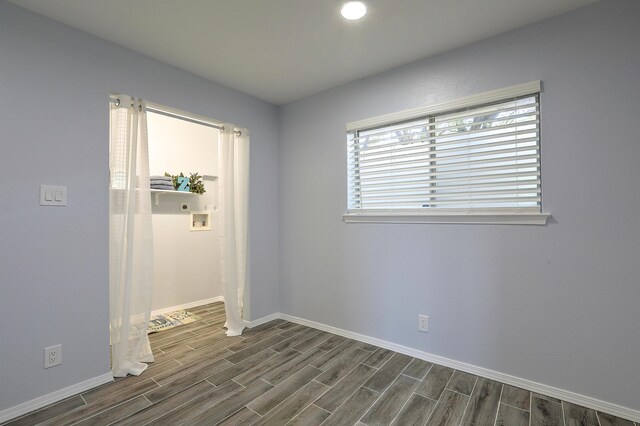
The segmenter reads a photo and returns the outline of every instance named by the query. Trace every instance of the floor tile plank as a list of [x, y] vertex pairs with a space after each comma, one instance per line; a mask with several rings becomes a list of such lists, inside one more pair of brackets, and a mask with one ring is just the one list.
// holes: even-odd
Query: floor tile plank
[[[195, 400], [197, 398], [206, 399], [208, 394], [213, 392], [216, 388], [211, 383], [203, 381], [169, 398], [154, 404], [147, 408], [121, 420], [114, 424], [118, 426], [132, 426], [143, 425], [165, 415], [171, 411], [177, 409], [183, 405]], [[234, 383], [232, 385], [237, 389], [241, 388]]]
[[176, 356], [175, 360], [183, 364], [188, 364], [197, 360], [207, 358], [223, 358], [234, 353], [224, 347], [220, 347], [220, 345], [211, 345], [195, 350], [193, 350], [182, 355]]
[[220, 372], [213, 375], [206, 380], [217, 386], [236, 377], [241, 374], [252, 369], [266, 361], [273, 356], [274, 356], [275, 352], [269, 349], [260, 352]]
[[233, 414], [223, 421], [217, 424], [219, 426], [232, 426], [251, 425], [261, 417], [258, 414], [245, 407]]
[[310, 330], [309, 328], [301, 325], [294, 325], [296, 326], [290, 328], [284, 329], [281, 327], [277, 327], [280, 331], [278, 334], [286, 339], [296, 336], [308, 330]]
[[634, 423], [628, 420], [622, 419], [618, 417], [608, 414], [599, 412], [597, 413], [601, 426], [634, 426]]
[[284, 337], [278, 335], [274, 335], [255, 344], [232, 355], [226, 357], [227, 360], [235, 364], [240, 362], [249, 357], [264, 350], [269, 348], [273, 345], [285, 340]]
[[478, 378], [464, 415], [462, 423], [462, 426], [476, 426], [489, 425], [494, 423], [497, 415], [502, 388], [502, 383], [483, 378]]
[[143, 381], [147, 380], [155, 375], [159, 375], [171, 371], [178, 371], [177, 368], [182, 366], [174, 360], [169, 360], [161, 364], [157, 364], [150, 366], [139, 376], [129, 376], [120, 380], [104, 384], [98, 387], [82, 393], [83, 398], [88, 404], [102, 398], [122, 391], [125, 389]]
[[455, 371], [451, 368], [435, 364], [434, 365], [418, 387], [415, 392], [415, 393], [431, 399], [438, 400], [443, 392], [447, 383]]
[[234, 344], [226, 347], [233, 352], [239, 352], [265, 340], [276, 335], [278, 335], [281, 331], [277, 328], [274, 327], [264, 331], [248, 337], [242, 336], [242, 340], [241, 340]]
[[303, 411], [297, 416], [287, 423], [287, 426], [317, 426], [321, 424], [331, 413], [317, 406], [318, 405], [311, 404]]
[[[158, 419], [151, 423], [153, 425], [180, 425], [215, 424], [223, 420], [243, 408], [245, 404], [272, 388], [272, 386], [262, 381], [257, 381], [245, 388], [242, 388], [234, 382], [228, 382], [208, 395], [207, 399], [194, 406], [189, 407], [189, 404]], [[240, 389], [232, 393], [227, 390], [221, 390], [228, 385], [233, 384]]]
[[262, 379], [274, 385], [278, 384], [290, 376], [308, 365], [312, 365], [314, 361], [322, 356], [326, 352], [318, 350], [312, 350], [297, 356], [274, 370], [273, 371], [262, 376]]
[[349, 399], [327, 418], [322, 425], [324, 426], [341, 425], [352, 425], [358, 421], [362, 416], [378, 398], [380, 394], [370, 389], [361, 386]]
[[562, 410], [561, 404], [538, 397], [532, 397], [530, 420], [530, 426], [559, 426], [564, 425]]
[[274, 345], [271, 349], [275, 351], [280, 352], [291, 349], [295, 346], [312, 337], [320, 333], [320, 331], [310, 328], [306, 330], [291, 337], [286, 339], [278, 344]]
[[305, 368], [289, 377], [289, 378], [262, 395], [247, 404], [247, 407], [259, 414], [264, 415], [272, 409], [319, 375], [323, 371], [311, 366], [306, 366]]
[[228, 337], [222, 333], [216, 333], [218, 334], [202, 335], [197, 335], [193, 338], [178, 343], [177, 345], [186, 345], [196, 350], [212, 346], [215, 348], [227, 347], [245, 340], [239, 336]]
[[328, 387], [316, 381], [311, 381], [265, 415], [254, 424], [255, 426], [268, 425], [283, 425], [287, 423], [303, 412], [307, 406], [308, 406], [328, 389]]
[[460, 371], [456, 370], [450, 380], [446, 387], [448, 389], [467, 395], [471, 395], [475, 384], [478, 377], [474, 375]]
[[[313, 365], [318, 368], [325, 370], [329, 367], [343, 358], [347, 356], [358, 348], [358, 342], [353, 340], [347, 340], [336, 347], [314, 362]], [[318, 347], [319, 350], [323, 348]]]
[[298, 324], [291, 322], [285, 322], [276, 327], [282, 330], [287, 330], [294, 329], [296, 328], [301, 330], [307, 328], [309, 328], [308, 327]]
[[[201, 358], [180, 366], [171, 370], [159, 373], [152, 376], [154, 381], [156, 381], [161, 386], [182, 376], [187, 375], [206, 367], [212, 364], [217, 363], [222, 360], [222, 357], [208, 358]], [[230, 362], [229, 365], [233, 365]]]
[[469, 397], [460, 393], [446, 389], [443, 393], [427, 423], [430, 426], [458, 426], [462, 419]]
[[[179, 342], [198, 336], [196, 334], [190, 331], [182, 331], [179, 333], [177, 333], [171, 336], [166, 336], [161, 339], [157, 338], [154, 340], [150, 340], [151, 348], [154, 350], [172, 346]], [[156, 335], [160, 335], [158, 332]], [[178, 329], [181, 327], [177, 327]]]
[[5, 426], [28, 426], [37, 424], [48, 419], [51, 419], [80, 407], [86, 405], [83, 399], [80, 395], [76, 395], [61, 401], [50, 405], [31, 413], [5, 424]]
[[154, 359], [154, 365], [170, 360], [176, 360], [176, 357], [189, 353], [194, 351], [194, 349], [190, 347], [185, 344], [181, 346], [177, 347], [170, 351], [153, 351]]
[[321, 332], [308, 339], [304, 341], [293, 347], [294, 350], [301, 352], [305, 352], [323, 343], [329, 339], [332, 335], [325, 332]]
[[503, 403], [523, 410], [530, 411], [530, 392], [526, 390], [508, 385], [505, 384], [503, 388], [501, 400]]
[[326, 341], [320, 345], [319, 344], [318, 349], [323, 350], [329, 352], [333, 350], [343, 343], [347, 341], [348, 340], [344, 337], [335, 335], [330, 335], [331, 337]]
[[333, 386], [338, 381], [352, 370], [365, 359], [369, 356], [369, 353], [361, 349], [356, 349], [347, 357], [341, 359], [330, 367], [321, 375], [317, 379], [319, 382], [329, 386]]
[[359, 348], [364, 350], [368, 352], [373, 352], [380, 348], [379, 347], [374, 345], [362, 342], [359, 342], [360, 345]]
[[192, 418], [202, 413], [213, 406], [242, 390], [241, 386], [234, 382], [230, 381], [212, 390], [197, 396], [187, 403], [155, 419], [147, 424], [160, 426], [173, 425], [188, 424]]
[[293, 350], [289, 350], [284, 352], [278, 353], [261, 364], [235, 377], [234, 380], [241, 385], [245, 386], [260, 378], [264, 375], [270, 372], [291, 360], [301, 354], [298, 352]]
[[361, 420], [362, 423], [373, 426], [389, 425], [404, 406], [419, 383], [419, 380], [404, 375], [400, 375], [396, 379], [365, 414]]
[[280, 319], [276, 319], [252, 328], [248, 328], [243, 331], [242, 335], [246, 338], [253, 336], [269, 329], [276, 328], [286, 322]]
[[120, 404], [145, 392], [158, 387], [157, 383], [150, 379], [148, 379], [128, 387], [124, 389], [99, 399], [93, 402], [54, 418], [41, 423], [44, 425], [54, 425], [58, 426], [72, 424], [83, 420], [89, 417], [93, 416]]
[[420, 359], [414, 358], [402, 373], [402, 374], [421, 380], [424, 378], [433, 365], [433, 363], [426, 361]]
[[375, 368], [379, 368], [390, 358], [394, 355], [394, 352], [383, 348], [379, 348], [370, 355], [363, 363], [370, 366]]
[[146, 393], [143, 395], [152, 403], [157, 403], [182, 391], [194, 385], [199, 382], [204, 381], [207, 377], [226, 369], [233, 365], [225, 360], [218, 360], [220, 361], [205, 365], [203, 367], [163, 384], [162, 386]]
[[94, 416], [86, 419], [83, 421], [75, 424], [79, 426], [106, 426], [126, 417], [136, 413], [150, 406], [152, 404], [143, 396], [139, 396], [123, 403]]
[[564, 413], [565, 425], [568, 426], [599, 426], [598, 418], [595, 410], [590, 409], [563, 401], [562, 405]]
[[526, 411], [516, 408], [512, 406], [501, 403], [499, 407], [498, 415], [496, 421], [495, 426], [529, 426], [529, 419], [530, 413]]
[[425, 424], [436, 406], [437, 402], [414, 393], [392, 424], [394, 426], [421, 426]]
[[379, 370], [366, 382], [364, 386], [375, 391], [380, 392], [384, 391], [389, 386], [411, 361], [412, 358], [403, 354], [395, 353], [385, 364], [381, 366]]
[[330, 412], [332, 412], [345, 401], [360, 387], [374, 374], [376, 370], [368, 365], [360, 364], [337, 383], [320, 398], [314, 403], [318, 406]]

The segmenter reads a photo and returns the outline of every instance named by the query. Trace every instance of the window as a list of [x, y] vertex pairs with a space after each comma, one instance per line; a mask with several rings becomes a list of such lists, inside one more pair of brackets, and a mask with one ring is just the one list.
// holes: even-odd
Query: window
[[344, 216], [346, 221], [504, 223], [545, 223], [547, 215], [541, 213], [540, 137], [539, 81], [467, 98], [450, 103], [378, 117], [347, 125], [348, 181], [348, 214]]

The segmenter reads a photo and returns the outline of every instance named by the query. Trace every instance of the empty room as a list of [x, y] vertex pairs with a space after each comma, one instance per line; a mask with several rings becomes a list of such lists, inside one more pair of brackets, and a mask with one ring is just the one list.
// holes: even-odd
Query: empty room
[[3, 172], [0, 202], [0, 403], [1, 425], [321, 425], [640, 426], [640, 166], [640, 136], [634, 135], [640, 119], [640, 2], [633, 0], [0, 0], [0, 168]]

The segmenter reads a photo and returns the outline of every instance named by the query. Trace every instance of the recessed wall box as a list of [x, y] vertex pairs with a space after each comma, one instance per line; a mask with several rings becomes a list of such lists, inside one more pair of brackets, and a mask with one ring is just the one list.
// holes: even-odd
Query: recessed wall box
[[190, 231], [207, 231], [211, 229], [211, 211], [191, 211], [190, 214]]

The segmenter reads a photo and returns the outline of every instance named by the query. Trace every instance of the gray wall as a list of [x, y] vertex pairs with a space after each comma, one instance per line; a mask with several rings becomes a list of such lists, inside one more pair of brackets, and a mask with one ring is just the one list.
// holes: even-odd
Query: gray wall
[[[640, 282], [640, 167], [640, 146], [637, 133], [640, 108], [640, 25], [640, 1], [604, 1], [576, 12], [327, 91], [284, 107], [281, 112], [280, 184], [280, 307], [282, 312], [631, 407], [640, 410]], [[541, 96], [543, 188], [544, 210], [554, 216], [547, 226], [343, 224], [341, 217], [346, 208], [346, 149], [344, 127], [347, 122], [539, 79], [545, 88]], [[417, 332], [417, 314], [431, 315], [430, 334]]]
[[[274, 106], [181, 71], [0, 1], [0, 168], [3, 177], [0, 192], [0, 300], [0, 410], [105, 373], [109, 371], [108, 304], [108, 95], [112, 91], [136, 95], [157, 103], [241, 125], [251, 130], [250, 233], [251, 318], [257, 318], [277, 311], [278, 259], [277, 178], [278, 111]], [[38, 207], [38, 192], [40, 183], [67, 185], [69, 205], [65, 208]], [[43, 371], [43, 347], [63, 343], [63, 365]]]

